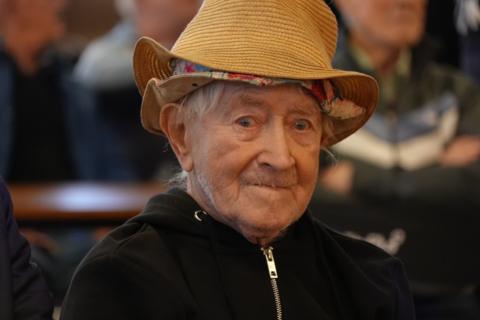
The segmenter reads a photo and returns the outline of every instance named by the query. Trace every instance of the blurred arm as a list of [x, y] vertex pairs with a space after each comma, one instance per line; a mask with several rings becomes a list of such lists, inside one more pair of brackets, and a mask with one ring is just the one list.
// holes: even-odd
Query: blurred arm
[[52, 299], [46, 284], [37, 266], [30, 261], [30, 247], [27, 241], [19, 234], [16, 222], [13, 217], [11, 201], [8, 191], [2, 181], [0, 181], [0, 198], [2, 206], [0, 210], [3, 210], [3, 215], [7, 240], [7, 246], [9, 253], [13, 294], [13, 309], [14, 319], [19, 320], [24, 319], [41, 320], [52, 319]]

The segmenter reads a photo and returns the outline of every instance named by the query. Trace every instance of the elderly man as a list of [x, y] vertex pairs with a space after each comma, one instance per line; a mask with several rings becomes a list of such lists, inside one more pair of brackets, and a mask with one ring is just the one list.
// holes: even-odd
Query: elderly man
[[136, 80], [143, 97], [141, 114], [143, 126], [151, 132], [166, 134], [184, 172], [177, 181], [184, 188], [176, 188], [152, 198], [142, 214], [115, 230], [88, 255], [77, 270], [63, 306], [62, 319], [396, 319], [413, 319], [413, 307], [402, 267], [399, 261], [371, 245], [342, 236], [311, 217], [307, 208], [317, 181], [320, 150], [339, 141], [360, 127], [373, 111], [377, 94], [376, 84], [373, 78], [357, 73], [333, 69], [330, 62], [335, 50], [337, 26], [333, 14], [323, 1], [299, 0], [206, 0], [198, 13], [178, 40], [171, 52], [150, 39], [144, 38], [138, 42], [134, 57]]

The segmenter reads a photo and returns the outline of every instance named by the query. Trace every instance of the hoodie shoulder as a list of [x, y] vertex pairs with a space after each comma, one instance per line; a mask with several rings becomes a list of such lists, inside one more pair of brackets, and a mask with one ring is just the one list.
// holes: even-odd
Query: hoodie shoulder
[[317, 219], [313, 218], [315, 228], [320, 234], [320, 238], [325, 252], [336, 271], [342, 274], [343, 280], [350, 289], [351, 293], [359, 301], [364, 301], [357, 306], [360, 310], [373, 301], [378, 304], [382, 304], [382, 310], [396, 319], [414, 319], [414, 307], [409, 285], [402, 262], [397, 258], [390, 255], [381, 249], [365, 241], [351, 238], [331, 229]]
[[403, 264], [400, 259], [391, 255], [380, 248], [372, 244], [360, 239], [355, 239], [332, 229], [316, 218], [313, 218], [316, 228], [320, 230], [324, 244], [325, 251], [339, 264], [348, 265], [355, 269], [365, 277], [375, 281], [388, 283], [392, 284], [397, 281], [407, 282], [407, 279], [404, 270]]
[[186, 285], [177, 262], [163, 237], [150, 225], [141, 223], [129, 222], [114, 230], [94, 247], [77, 268], [73, 277], [62, 308], [62, 320], [91, 319], [130, 319], [134, 318], [147, 319], [153, 314], [162, 319], [176, 319], [193, 308], [192, 297], [186, 289]]
[[171, 270], [176, 268], [175, 261], [172, 254], [172, 249], [168, 238], [152, 226], [146, 223], [129, 222], [115, 229], [97, 244], [93, 248], [83, 261], [81, 265], [85, 265], [113, 259], [122, 263], [134, 266], [140, 270], [151, 272], [165, 272], [167, 275]]
[[169, 192], [160, 194], [150, 199], [142, 213], [138, 215], [112, 231], [92, 249], [83, 262], [88, 263], [95, 260], [107, 257], [112, 257], [138, 264], [147, 268], [151, 268], [154, 264], [172, 260], [172, 241], [168, 235], [172, 233], [182, 233], [191, 235], [195, 233], [198, 227], [194, 225], [191, 213], [198, 209], [196, 203], [184, 192], [177, 190], [170, 190]]
[[356, 261], [369, 260], [389, 261], [392, 259], [399, 260], [389, 254], [382, 249], [363, 240], [353, 238], [343, 234], [331, 228], [316, 218], [312, 217], [315, 226], [325, 238], [332, 242], [344, 253]]

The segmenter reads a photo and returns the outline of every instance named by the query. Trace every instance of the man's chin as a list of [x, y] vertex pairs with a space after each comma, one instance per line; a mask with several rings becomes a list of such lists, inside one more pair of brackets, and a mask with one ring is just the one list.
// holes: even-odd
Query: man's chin
[[263, 247], [268, 245], [284, 235], [285, 232], [289, 225], [282, 225], [283, 227], [275, 226], [275, 228], [269, 228], [261, 227], [263, 228], [253, 227], [241, 227], [239, 231], [248, 241], [254, 244], [258, 244], [258, 245]]

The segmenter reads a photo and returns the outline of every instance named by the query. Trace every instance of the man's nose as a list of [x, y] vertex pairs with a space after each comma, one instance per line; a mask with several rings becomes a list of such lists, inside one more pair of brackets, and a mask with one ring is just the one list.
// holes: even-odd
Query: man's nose
[[274, 168], [272, 169], [281, 170], [289, 169], [295, 164], [295, 160], [292, 154], [291, 146], [292, 142], [290, 141], [285, 127], [282, 124], [270, 125], [266, 130], [263, 131], [262, 146], [263, 149], [258, 158], [259, 164], [268, 166]]

